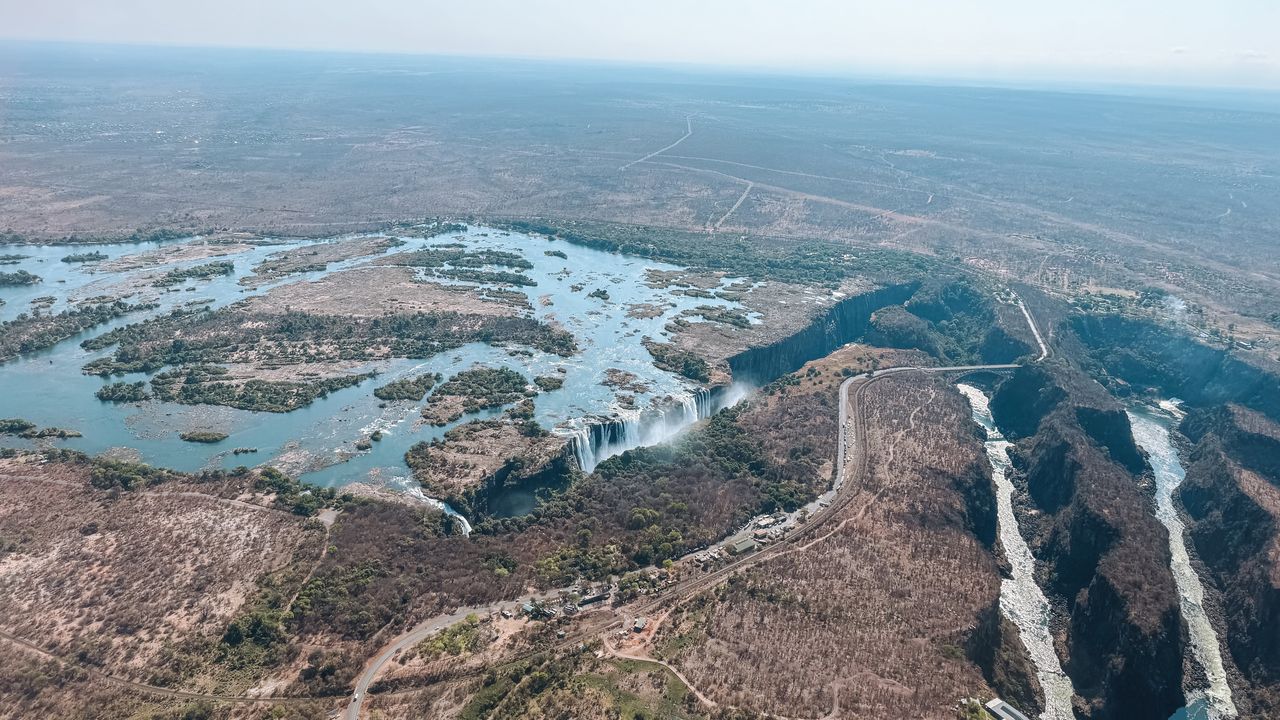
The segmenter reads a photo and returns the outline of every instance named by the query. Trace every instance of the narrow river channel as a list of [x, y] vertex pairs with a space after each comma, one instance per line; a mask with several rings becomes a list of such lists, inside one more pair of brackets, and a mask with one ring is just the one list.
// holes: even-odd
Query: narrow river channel
[[1008, 452], [1010, 444], [998, 430], [989, 408], [989, 399], [978, 387], [958, 383], [958, 388], [970, 404], [973, 420], [987, 431], [986, 451], [997, 488], [998, 533], [1011, 569], [1011, 577], [1002, 580], [1000, 598], [1001, 611], [1018, 628], [1020, 636], [1036, 668], [1037, 677], [1043, 691], [1045, 708], [1040, 717], [1044, 720], [1073, 720], [1072, 701], [1074, 690], [1071, 680], [1064, 672], [1055, 650], [1051, 633], [1051, 605], [1034, 579], [1035, 560], [1020, 531], [1013, 507], [1013, 486], [1007, 475], [1011, 465]]
[[1187, 707], [1175, 714], [1170, 720], [1213, 720], [1238, 717], [1227, 680], [1217, 635], [1204, 610], [1204, 588], [1190, 561], [1184, 538], [1184, 527], [1174, 505], [1173, 494], [1185, 478], [1185, 472], [1170, 436], [1170, 429], [1177, 421], [1175, 404], [1161, 403], [1174, 411], [1139, 406], [1127, 411], [1135, 441], [1146, 452], [1156, 480], [1155, 514], [1168, 530], [1171, 558], [1171, 568], [1179, 594], [1182, 613], [1188, 628], [1194, 661], [1203, 672], [1205, 686], [1187, 690]]

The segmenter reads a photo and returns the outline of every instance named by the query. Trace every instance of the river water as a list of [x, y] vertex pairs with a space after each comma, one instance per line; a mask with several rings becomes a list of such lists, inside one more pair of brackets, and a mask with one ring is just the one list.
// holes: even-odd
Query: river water
[[1182, 613], [1188, 628], [1193, 659], [1205, 675], [1205, 686], [1187, 691], [1188, 706], [1173, 716], [1172, 720], [1213, 720], [1237, 717], [1237, 712], [1227, 680], [1217, 635], [1204, 610], [1204, 591], [1202, 583], [1190, 561], [1184, 537], [1184, 526], [1175, 507], [1173, 494], [1185, 478], [1185, 472], [1169, 432], [1180, 419], [1176, 402], [1161, 402], [1158, 407], [1137, 406], [1127, 411], [1135, 441], [1146, 452], [1156, 480], [1155, 514], [1168, 531], [1172, 571], [1179, 594]]
[[1074, 692], [1072, 682], [1063, 670], [1055, 650], [1051, 633], [1052, 608], [1034, 577], [1035, 559], [1020, 532], [1012, 501], [1014, 488], [1007, 475], [1011, 467], [1008, 450], [1011, 445], [997, 429], [989, 407], [989, 399], [979, 388], [962, 383], [956, 386], [970, 403], [973, 420], [987, 431], [986, 449], [997, 491], [998, 533], [1011, 570], [1011, 577], [1002, 579], [1000, 597], [1001, 612], [1018, 628], [1021, 639], [1036, 668], [1037, 677], [1043, 691], [1045, 708], [1040, 717], [1045, 720], [1073, 720], [1072, 699]]
[[[538, 284], [524, 289], [531, 307], [518, 313], [560, 324], [575, 335], [581, 352], [570, 358], [474, 343], [427, 358], [378, 361], [358, 369], [379, 371], [379, 377], [332, 393], [302, 409], [283, 414], [157, 402], [119, 405], [97, 401], [93, 393], [107, 381], [81, 372], [83, 365], [111, 351], [86, 352], [79, 341], [168, 311], [199, 298], [216, 309], [287, 283], [306, 282], [378, 259], [373, 255], [330, 264], [325, 270], [292, 275], [251, 290], [238, 282], [271, 254], [335, 239], [286, 242], [254, 247], [225, 257], [182, 260], [140, 270], [107, 272], [97, 265], [60, 263], [62, 256], [87, 250], [106, 254], [109, 262], [142, 253], [155, 253], [178, 243], [97, 245], [91, 247], [0, 245], [0, 253], [29, 256], [0, 270], [24, 269], [44, 278], [37, 286], [0, 288], [0, 321], [30, 310], [33, 298], [54, 296], [53, 313], [69, 307], [70, 301], [120, 293], [121, 286], [131, 286], [130, 302], [156, 301], [161, 308], [116, 319], [45, 350], [0, 365], [0, 417], [20, 417], [39, 424], [80, 430], [85, 436], [56, 443], [90, 453], [129, 447], [150, 464], [184, 470], [271, 462], [285, 455], [305, 458], [305, 480], [334, 487], [358, 480], [412, 487], [402, 455], [414, 443], [437, 438], [460, 423], [497, 414], [498, 409], [471, 414], [440, 428], [420, 422], [421, 402], [381, 402], [372, 395], [373, 388], [400, 377], [431, 371], [447, 376], [476, 365], [513, 368], [530, 379], [541, 374], [563, 377], [563, 387], [535, 397], [535, 417], [542, 425], [573, 439], [590, 426], [610, 418], [623, 426], [636, 426], [643, 412], [657, 408], [692, 408], [698, 413], [699, 388], [683, 378], [655, 367], [641, 338], [668, 339], [664, 327], [684, 311], [700, 306], [741, 307], [728, 299], [686, 296], [679, 288], [652, 287], [647, 281], [647, 270], [679, 271], [678, 266], [599, 251], [542, 237], [473, 226], [461, 235], [426, 239], [403, 237], [406, 245], [386, 251], [387, 255], [445, 243], [518, 252], [535, 267], [522, 272]], [[147, 276], [216, 260], [233, 260], [236, 272], [228, 276], [188, 282], [171, 291], [151, 287]], [[590, 457], [591, 464], [638, 443], [671, 435], [672, 426], [694, 420], [682, 412], [667, 416], [665, 428], [599, 448]], [[637, 408], [619, 404], [620, 391], [601, 383], [610, 367], [631, 373], [649, 390], [635, 394]], [[228, 439], [213, 446], [181, 442], [178, 431], [207, 428], [229, 434]], [[355, 442], [377, 429], [384, 437], [369, 450], [356, 450]], [[642, 302], [661, 308], [654, 317], [637, 317], [627, 309]], [[31, 446], [31, 442], [3, 436], [0, 445]], [[229, 451], [241, 447], [258, 448], [258, 453], [235, 456]], [[145, 374], [111, 378], [112, 382], [146, 380]], [[609, 300], [588, 296], [595, 289], [606, 290]]]

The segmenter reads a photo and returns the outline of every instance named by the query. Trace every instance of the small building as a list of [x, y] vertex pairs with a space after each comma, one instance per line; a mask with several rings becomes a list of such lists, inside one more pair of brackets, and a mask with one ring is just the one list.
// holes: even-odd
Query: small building
[[633, 632], [638, 633], [643, 632], [646, 628], [648, 623], [647, 618], [639, 617], [635, 619], [633, 626]]
[[985, 708], [990, 715], [999, 720], [1030, 720], [1025, 715], [1003, 700], [996, 698], [986, 703]]
[[610, 594], [606, 589], [606, 591], [583, 598], [579, 603], [580, 607], [594, 604], [605, 600], [609, 598]]
[[760, 544], [755, 540], [751, 538], [742, 538], [730, 544], [728, 549], [731, 554], [738, 555], [746, 554], [756, 551]]

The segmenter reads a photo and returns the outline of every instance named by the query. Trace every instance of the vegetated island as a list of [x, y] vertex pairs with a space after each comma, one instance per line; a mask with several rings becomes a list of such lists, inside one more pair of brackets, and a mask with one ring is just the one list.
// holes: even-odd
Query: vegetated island
[[193, 266], [189, 268], [172, 269], [152, 284], [157, 287], [170, 287], [184, 283], [189, 279], [210, 279], [216, 277], [229, 275], [234, 272], [234, 263], [227, 261], [220, 261]]
[[0, 287], [8, 287], [33, 285], [42, 282], [42, 277], [32, 274], [24, 270], [18, 270], [14, 272], [0, 272]]
[[426, 395], [443, 377], [438, 373], [427, 373], [394, 381], [375, 389], [373, 393], [378, 399], [390, 401], [399, 400], [408, 400], [421, 401]]
[[146, 392], [146, 385], [143, 381], [131, 382], [117, 382], [106, 385], [96, 391], [95, 395], [100, 401], [117, 403], [140, 402], [150, 399], [150, 394]]
[[129, 313], [154, 309], [156, 304], [129, 304], [116, 299], [116, 301], [85, 305], [53, 315], [37, 313], [19, 315], [13, 320], [0, 323], [0, 363], [22, 354], [48, 348], [83, 331]]
[[0, 419], [0, 434], [12, 435], [26, 439], [32, 439], [55, 438], [60, 439], [73, 438], [83, 436], [79, 431], [55, 427], [38, 428], [36, 424], [20, 418], [10, 418], [8, 419]]
[[469, 413], [488, 408], [499, 407], [536, 394], [536, 390], [530, 388], [529, 382], [522, 374], [508, 368], [473, 368], [454, 375], [434, 392], [422, 414], [424, 418], [436, 425], [445, 425]]
[[180, 439], [187, 442], [211, 444], [221, 442], [227, 438], [228, 434], [220, 432], [210, 431], [190, 431], [180, 433]]
[[70, 264], [77, 263], [99, 262], [108, 258], [106, 254], [96, 251], [90, 252], [76, 253], [65, 256], [61, 258], [61, 262]]

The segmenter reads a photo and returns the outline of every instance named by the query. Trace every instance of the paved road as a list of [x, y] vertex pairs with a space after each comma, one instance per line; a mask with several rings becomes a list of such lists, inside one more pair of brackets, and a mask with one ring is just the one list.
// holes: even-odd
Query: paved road
[[[653, 599], [641, 603], [628, 610], [629, 615], [646, 615], [666, 603], [679, 603], [736, 573], [776, 555], [796, 549], [800, 541], [813, 535], [844, 508], [854, 493], [840, 493], [846, 481], [849, 450], [854, 452], [855, 474], [860, 478], [866, 471], [868, 457], [865, 451], [865, 417], [859, 411], [861, 398], [867, 387], [886, 377], [912, 372], [935, 374], [939, 373], [1013, 370], [1022, 366], [1018, 363], [923, 367], [897, 367], [850, 376], [839, 386], [839, 420], [836, 473], [831, 490], [805, 509], [814, 507], [805, 524], [799, 526], [779, 542], [704, 575], [682, 581]], [[465, 610], [428, 620], [393, 641], [367, 666], [356, 685], [356, 699], [349, 704], [345, 716], [346, 720], [357, 720], [369, 687], [381, 669], [397, 651], [416, 643], [465, 618], [469, 612], [490, 613], [508, 602]], [[571, 633], [560, 643], [560, 647], [571, 647], [590, 637], [622, 627], [624, 621], [617, 619], [603, 626], [589, 622], [587, 627]], [[1027, 308], [1018, 297], [1018, 303], [1041, 349], [1041, 354], [1032, 362], [1041, 362], [1049, 353]], [[551, 591], [538, 597], [549, 598], [563, 591]], [[856, 382], [857, 389], [852, 400], [848, 394]], [[750, 530], [745, 529], [726, 540], [730, 541]], [[855, 410], [850, 424], [850, 407]]]
[[344, 711], [345, 720], [358, 720], [362, 706], [367, 697], [369, 687], [376, 679], [387, 663], [399, 652], [415, 645], [450, 626], [463, 621], [467, 616], [473, 614], [483, 617], [507, 607], [518, 607], [524, 603], [536, 600], [546, 602], [569, 591], [568, 587], [535, 594], [520, 600], [505, 600], [482, 606], [459, 608], [450, 614], [433, 617], [423, 622], [391, 641], [369, 662], [357, 680], [352, 697]]
[[[810, 516], [808, 521], [779, 542], [700, 577], [682, 581], [659, 596], [633, 607], [632, 614], [642, 614], [672, 601], [676, 604], [718, 583], [730, 575], [776, 555], [796, 549], [800, 540], [812, 535], [841, 511], [853, 494], [839, 492], [846, 480], [847, 450], [853, 449], [858, 477], [865, 473], [867, 462], [865, 447], [865, 419], [859, 411], [853, 414], [853, 439], [849, 437], [849, 408], [860, 408], [859, 401], [866, 388], [882, 378], [909, 372], [933, 373], [1012, 370], [1021, 364], [988, 364], [980, 365], [925, 367], [898, 367], [851, 376], [841, 383], [839, 390], [839, 427], [837, 443], [837, 470], [832, 489], [824, 497], [834, 497], [833, 501]], [[358, 720], [370, 685], [395, 654], [466, 618], [470, 614], [489, 614], [519, 601], [503, 601], [484, 606], [461, 608], [452, 613], [427, 620], [390, 642], [367, 665], [357, 681], [353, 695], [343, 713], [345, 720]], [[110, 675], [95, 668], [61, 658], [22, 638], [0, 631], [0, 637], [60, 663], [77, 666], [107, 681], [146, 693], [184, 699], [198, 699], [238, 703], [306, 703], [333, 699], [329, 697], [259, 697], [203, 694], [180, 691], [135, 682]], [[587, 628], [571, 633], [558, 647], [570, 647], [589, 637], [621, 627], [621, 619], [606, 624], [586, 623]], [[1026, 305], [1019, 297], [1018, 303], [1040, 347], [1041, 353], [1033, 362], [1042, 362], [1050, 354]], [[544, 600], [556, 597], [566, 590], [553, 590], [529, 597]], [[849, 390], [859, 382], [854, 398], [850, 399]]]
[[1040, 348], [1040, 355], [1033, 361], [1038, 363], [1044, 360], [1049, 354], [1049, 350], [1044, 341], [1032, 316], [1022, 299], [1018, 297], [1017, 302]]
[[356, 683], [354, 693], [344, 712], [344, 717], [348, 720], [358, 720], [361, 708], [367, 696], [368, 689], [386, 663], [397, 653], [418, 643], [444, 629], [463, 620], [470, 614], [486, 615], [491, 609], [487, 607], [461, 608], [449, 615], [439, 616], [419, 625], [392, 641], [366, 666]]

